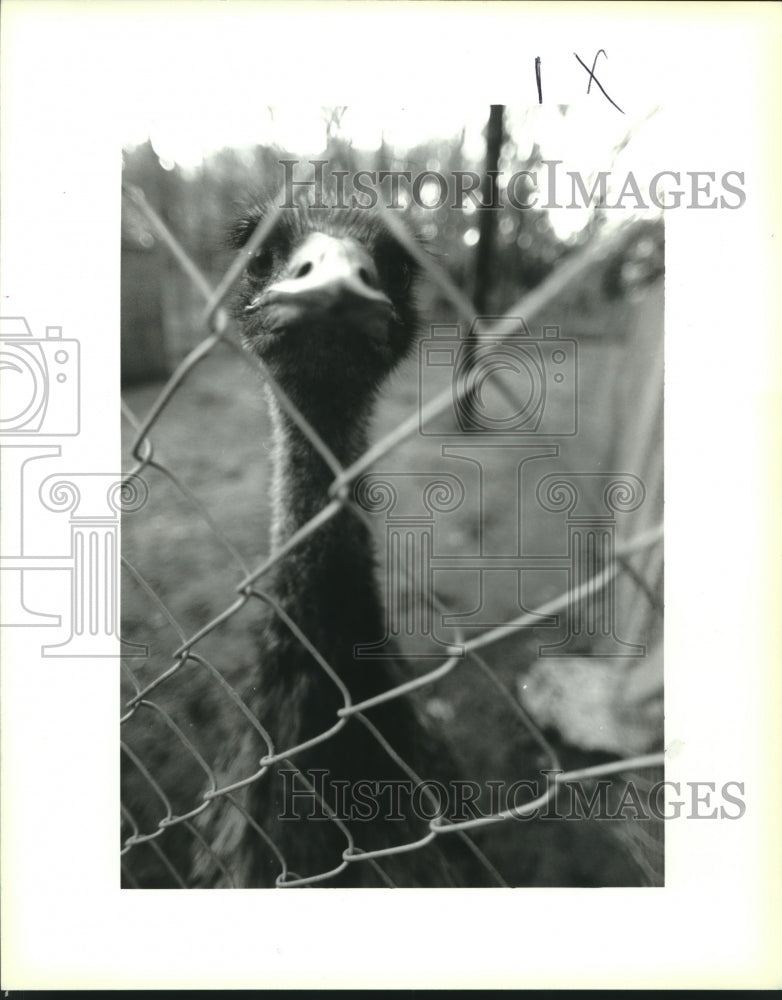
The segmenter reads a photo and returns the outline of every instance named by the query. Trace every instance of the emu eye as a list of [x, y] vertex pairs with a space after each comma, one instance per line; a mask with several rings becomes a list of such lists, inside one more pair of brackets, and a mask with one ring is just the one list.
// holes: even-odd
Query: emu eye
[[267, 247], [263, 247], [250, 259], [247, 265], [247, 272], [251, 277], [258, 278], [265, 278], [270, 272], [274, 263], [274, 256], [271, 250]]
[[363, 283], [372, 289], [377, 288], [377, 282], [374, 277], [366, 268], [363, 267], [359, 269], [358, 274]]
[[396, 269], [392, 278], [393, 286], [397, 294], [405, 293], [409, 288], [412, 282], [413, 274], [412, 269], [405, 263], [400, 263]]

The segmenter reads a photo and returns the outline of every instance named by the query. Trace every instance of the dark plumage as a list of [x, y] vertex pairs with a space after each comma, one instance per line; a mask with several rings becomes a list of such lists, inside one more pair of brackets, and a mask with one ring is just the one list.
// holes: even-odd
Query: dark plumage
[[[344, 467], [359, 457], [367, 447], [367, 428], [378, 387], [413, 345], [416, 323], [412, 292], [415, 263], [369, 212], [284, 210], [268, 241], [249, 262], [235, 305], [246, 347], [259, 358]], [[354, 646], [383, 638], [384, 616], [376, 585], [371, 540], [366, 525], [344, 508], [286, 555], [257, 583], [299, 628], [348, 689], [354, 703], [388, 690], [401, 680], [391, 663], [354, 658]], [[253, 827], [256, 822], [275, 843], [289, 865], [288, 878], [314, 875], [339, 867], [347, 843], [344, 833], [330, 820], [278, 818], [285, 808], [280, 762], [257, 781], [233, 793], [242, 810], [221, 797], [202, 814], [202, 834], [213, 850], [199, 850], [194, 870], [199, 885], [229, 884], [213, 855], [217, 854], [237, 886], [271, 886], [281, 871], [280, 859]], [[273, 609], [266, 606], [259, 634], [259, 661], [244, 698], [274, 741], [275, 753], [330, 731], [345, 700], [338, 686]], [[334, 473], [269, 391], [268, 398], [275, 438], [272, 551], [329, 503]], [[381, 862], [385, 878], [369, 863], [352, 864], [330, 885], [414, 885], [493, 884], [486, 868], [458, 835], [450, 834], [425, 847]], [[315, 768], [327, 771], [326, 781], [356, 782], [409, 778], [359, 718], [350, 718], [338, 733], [294, 757], [293, 764], [305, 772]], [[449, 754], [408, 698], [397, 698], [367, 711], [367, 717], [398, 753], [422, 778], [445, 781], [457, 775]], [[411, 817], [409, 802], [401, 802], [406, 819], [348, 823], [358, 849], [371, 850], [426, 837], [427, 822]], [[220, 785], [253, 775], [266, 749], [260, 734], [247, 730], [226, 750]], [[233, 245], [243, 247], [262, 217], [255, 209], [232, 230]], [[314, 804], [300, 801], [299, 812], [310, 813]]]

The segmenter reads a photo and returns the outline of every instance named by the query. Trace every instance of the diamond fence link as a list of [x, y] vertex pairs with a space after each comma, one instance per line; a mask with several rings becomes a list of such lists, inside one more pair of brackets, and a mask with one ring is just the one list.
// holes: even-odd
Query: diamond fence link
[[[369, 468], [417, 432], [422, 422], [455, 405], [452, 390], [443, 391], [371, 446], [350, 466], [344, 467], [258, 359], [252, 358], [233, 340], [225, 304], [247, 263], [272, 232], [281, 210], [279, 197], [214, 289], [138, 188], [123, 184], [123, 195], [142, 215], [205, 302], [201, 317], [205, 336], [176, 368], [142, 421], [123, 402], [123, 416], [135, 432], [131, 452], [135, 463], [125, 476], [131, 477], [152, 469], [166, 478], [198, 515], [230, 558], [241, 578], [232, 600], [198, 630], [189, 634], [140, 571], [123, 555], [121, 564], [179, 639], [169, 667], [144, 684], [128, 661], [122, 664], [123, 676], [133, 694], [124, 702], [120, 726], [142, 725], [152, 716], [162, 723], [192, 769], [203, 776], [204, 792], [190, 809], [177, 811], [152, 770], [127, 741], [121, 743], [124, 760], [165, 814], [152, 829], [145, 829], [127, 805], [122, 805], [122, 868], [127, 886], [142, 887], [128, 862], [132, 852], [149, 849], [177, 887], [189, 887], [189, 872], [179, 870], [166, 851], [166, 833], [177, 826], [209, 853], [230, 887], [234, 885], [232, 874], [192, 821], [220, 798], [226, 799], [255, 832], [279, 863], [278, 888], [324, 884], [353, 864], [370, 864], [386, 886], [394, 884], [382, 867], [385, 858], [423, 849], [437, 838], [451, 834], [461, 838], [497, 886], [507, 885], [502, 875], [469, 836], [472, 831], [533, 813], [552, 799], [562, 783], [663, 767], [663, 754], [644, 754], [563, 772], [557, 753], [516, 697], [479, 651], [564, 608], [582, 595], [606, 588], [622, 572], [648, 597], [652, 588], [629, 560], [633, 554], [655, 551], [662, 537], [661, 525], [640, 532], [617, 548], [612, 565], [537, 608], [467, 639], [456, 628], [453, 655], [447, 651], [437, 667], [357, 704], [335, 670], [273, 597], [260, 588], [260, 582], [276, 564], [344, 509], [367, 524], [370, 518], [353, 497], [354, 485]], [[295, 763], [298, 755], [331, 739], [353, 717], [368, 730], [402, 772], [419, 785], [422, 780], [395, 749], [391, 737], [381, 734], [364, 713], [370, 708], [431, 685], [468, 661], [480, 671], [499, 701], [534, 742], [555, 777], [543, 795], [521, 806], [458, 822], [438, 816], [430, 821], [428, 833], [418, 841], [363, 852], [348, 828]], [[262, 562], [252, 568], [191, 489], [156, 454], [152, 434], [159, 419], [193, 371], [220, 344], [231, 350], [255, 374], [258, 370], [286, 413], [317, 451], [333, 474], [330, 502]], [[342, 704], [328, 729], [307, 740], [280, 749], [221, 669], [193, 649], [207, 636], [256, 601], [267, 604], [312, 657], [340, 694]], [[273, 764], [286, 763], [345, 838], [342, 858], [331, 870], [303, 875], [290, 871], [287, 859], [267, 833], [251, 816], [233, 793], [263, 779]], [[168, 709], [154, 699], [177, 676], [193, 668], [210, 679], [266, 748], [254, 771], [221, 785], [212, 767]], [[501, 340], [511, 335], [511, 318], [521, 315], [530, 320], [621, 246], [627, 232], [627, 224], [568, 258], [547, 279], [513, 305], [495, 324], [491, 335]], [[476, 314], [469, 300], [434, 259], [426, 254], [391, 211], [380, 206], [376, 211], [391, 234], [420, 265], [427, 279], [447, 298], [463, 322], [471, 325]], [[450, 609], [433, 595], [431, 610], [444, 614]], [[430, 805], [437, 807], [430, 790], [423, 790]], [[456, 391], [465, 397], [466, 381]]]

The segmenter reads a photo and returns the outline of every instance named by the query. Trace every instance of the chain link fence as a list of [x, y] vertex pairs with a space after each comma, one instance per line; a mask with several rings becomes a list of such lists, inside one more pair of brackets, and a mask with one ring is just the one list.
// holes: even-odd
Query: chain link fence
[[[455, 626], [453, 644], [461, 650], [370, 700], [354, 703], [336, 672], [264, 586], [269, 571], [343, 510], [369, 524], [366, 508], [357, 499], [359, 486], [376, 464], [419, 432], [421, 421], [437, 417], [455, 403], [450, 388], [426, 400], [346, 468], [262, 366], [239, 346], [225, 305], [249, 258], [268, 239], [282, 208], [270, 211], [214, 289], [137, 187], [125, 186], [123, 196], [143, 217], [202, 299], [203, 340], [181, 362], [141, 419], [125, 404], [122, 417], [133, 430], [132, 465], [125, 477], [130, 487], [137, 477], [159, 477], [201, 521], [204, 531], [223, 552], [237, 579], [218, 614], [209, 614], [196, 630], [182, 624], [159, 593], [164, 568], [140, 569], [126, 548], [123, 554], [124, 587], [138, 588], [148, 603], [150, 615], [179, 637], [164, 663], [158, 649], [151, 657], [127, 658], [122, 665], [123, 704], [121, 719], [123, 765], [122, 866], [125, 886], [193, 886], [189, 856], [195, 844], [210, 855], [226, 886], [235, 885], [235, 874], [205, 834], [199, 821], [220, 799], [228, 802], [276, 860], [278, 887], [326, 884], [352, 865], [372, 865], [382, 884], [394, 885], [383, 863], [394, 856], [427, 851], [442, 837], [459, 837], [494, 885], [509, 884], [485, 849], [494, 831], [543, 809], [570, 782], [586, 783], [610, 775], [632, 775], [642, 784], [661, 774], [661, 753], [626, 754], [569, 769], [551, 740], [486, 656], [497, 644], [519, 647], [509, 656], [522, 658], [521, 630], [574, 608], [582, 598], [621, 585], [621, 600], [642, 633], [659, 635], [661, 616], [659, 593], [662, 578], [661, 525], [635, 517], [626, 540], [616, 542], [615, 558], [593, 575], [584, 574], [536, 609], [469, 635]], [[468, 669], [476, 671], [504, 719], [516, 727], [539, 772], [554, 775], [534, 800], [457, 822], [434, 816], [424, 837], [412, 842], [367, 852], [296, 763], [301, 753], [328, 742], [351, 721], [364, 727], [410, 780], [421, 785], [428, 775], [418, 775], [393, 745], [393, 733], [381, 734], [371, 720], [372, 708], [409, 694], [430, 695], [432, 713], [448, 714], [436, 697], [435, 684]], [[258, 366], [280, 405], [332, 471], [331, 501], [272, 554], [255, 562], [239, 549], [199, 493], [175, 473], [156, 448], [156, 427], [203, 361], [219, 352], [230, 355], [257, 375]], [[279, 746], [242, 697], [240, 664], [217, 661], [204, 647], [228, 628], [244, 633], [261, 602], [271, 608], [341, 692], [342, 704], [327, 730], [292, 746]], [[344, 851], [326, 871], [294, 872], [286, 855], [241, 803], [241, 790], [264, 780], [272, 766], [284, 764], [321, 805], [344, 840]], [[564, 293], [622, 249], [628, 227], [620, 227], [566, 258], [545, 281], [521, 298], [489, 331], [499, 341], [510, 335], [513, 316], [536, 320]], [[202, 736], [215, 726], [207, 712], [217, 703], [229, 712], [234, 730], [246, 730], [264, 749], [251, 773], [233, 773], [227, 781], [204, 748]], [[380, 207], [378, 215], [391, 234], [420, 265], [425, 278], [449, 303], [467, 327], [474, 321], [475, 309], [442, 267], [413, 240], [393, 213]], [[641, 883], [659, 883], [659, 833], [634, 823], [635, 831], [624, 845], [639, 870]], [[659, 415], [659, 386], [650, 383], [647, 426], [650, 437]], [[161, 774], [151, 745], [165, 746], [166, 775]], [[434, 596], [432, 614], [449, 614], [447, 600]], [[634, 444], [640, 455], [649, 447], [642, 428]], [[466, 723], [483, 728], [488, 720], [476, 717]], [[208, 690], [201, 713], [198, 692]], [[182, 538], [181, 545], [198, 545], [198, 539]], [[519, 823], [516, 836], [524, 838], [526, 827]], [[598, 670], [599, 658], [586, 667]]]

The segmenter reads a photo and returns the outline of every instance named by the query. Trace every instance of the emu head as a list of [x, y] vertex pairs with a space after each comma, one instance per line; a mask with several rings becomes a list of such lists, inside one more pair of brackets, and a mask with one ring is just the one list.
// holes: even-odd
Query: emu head
[[[411, 348], [417, 323], [411, 290], [416, 266], [409, 254], [386, 230], [381, 221], [364, 210], [321, 209], [301, 206], [283, 210], [270, 236], [249, 261], [240, 288], [235, 313], [242, 325], [245, 346], [261, 358], [281, 386], [302, 406], [313, 396], [330, 396], [336, 405], [371, 398], [379, 384]], [[264, 210], [256, 207], [234, 226], [231, 242], [237, 247], [243, 247], [262, 218]]]

